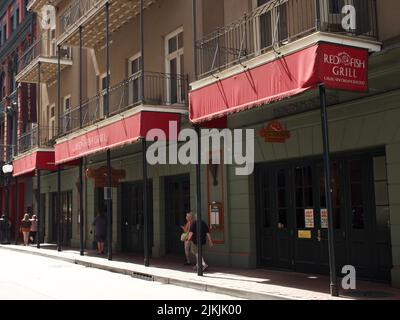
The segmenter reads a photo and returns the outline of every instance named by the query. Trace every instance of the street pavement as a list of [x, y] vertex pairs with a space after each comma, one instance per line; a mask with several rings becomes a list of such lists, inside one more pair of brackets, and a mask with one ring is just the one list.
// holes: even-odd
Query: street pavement
[[0, 250], [1, 271], [0, 276], [0, 300], [129, 300], [235, 300], [240, 299], [225, 295], [200, 291], [157, 282], [136, 279], [130, 276], [82, 266], [62, 261], [20, 252], [15, 252], [7, 250]]
[[[350, 300], [382, 299], [387, 300], [400, 300], [400, 289], [394, 288], [387, 284], [364, 281], [357, 279], [357, 290], [345, 290], [341, 288], [339, 297], [332, 297], [329, 292], [330, 276], [262, 269], [240, 269], [221, 267], [211, 265], [202, 278], [193, 271], [191, 266], [183, 266], [181, 257], [166, 256], [159, 258], [151, 257], [149, 267], [143, 266], [143, 256], [117, 253], [113, 255], [113, 260], [109, 261], [105, 255], [99, 256], [92, 250], [86, 250], [82, 257], [77, 248], [63, 248], [62, 252], [58, 252], [55, 244], [42, 244], [40, 250], [33, 246], [26, 247], [19, 245], [0, 245], [0, 251], [10, 251], [26, 253], [36, 256], [40, 256], [89, 267], [92, 273], [97, 269], [110, 271], [134, 277], [149, 278], [159, 283], [169, 284], [199, 290], [201, 298], [206, 299], [205, 294], [210, 292], [252, 300], [329, 300], [333, 299]], [[342, 279], [338, 279], [340, 285]], [[169, 299], [173, 298], [168, 294]]]

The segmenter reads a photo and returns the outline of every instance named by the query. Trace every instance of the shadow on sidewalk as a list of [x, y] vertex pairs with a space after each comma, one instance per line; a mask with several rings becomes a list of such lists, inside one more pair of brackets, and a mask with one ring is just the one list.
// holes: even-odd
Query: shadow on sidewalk
[[[280, 292], [287, 292], [299, 290], [304, 290], [310, 292], [310, 296], [319, 294], [323, 298], [329, 297], [329, 277], [325, 275], [316, 275], [277, 270], [257, 269], [239, 269], [223, 267], [217, 267], [211, 266], [204, 275], [204, 281], [208, 279], [229, 286], [236, 287], [263, 292], [273, 291]], [[400, 289], [393, 288], [388, 284], [363, 281], [357, 281], [357, 289], [349, 291], [341, 290], [339, 295], [343, 298], [358, 299], [362, 300], [367, 299], [371, 299], [400, 300]], [[197, 275], [192, 266], [183, 266], [184, 260], [181, 256], [165, 256], [158, 258], [152, 257], [150, 260], [150, 267], [166, 271], [188, 273], [188, 279], [195, 279]], [[127, 263], [144, 266], [144, 258], [142, 254], [123, 253], [117, 252], [113, 254], [113, 261]], [[80, 255], [79, 249], [68, 247], [63, 247], [61, 252], [71, 254], [79, 259]], [[107, 259], [107, 254], [102, 255], [98, 255], [96, 250], [85, 250], [85, 256]], [[43, 250], [57, 251], [57, 246], [54, 244], [41, 244]], [[339, 286], [342, 280], [338, 279]], [[32, 250], [36, 247], [31, 246]], [[164, 274], [161, 270], [160, 274]]]

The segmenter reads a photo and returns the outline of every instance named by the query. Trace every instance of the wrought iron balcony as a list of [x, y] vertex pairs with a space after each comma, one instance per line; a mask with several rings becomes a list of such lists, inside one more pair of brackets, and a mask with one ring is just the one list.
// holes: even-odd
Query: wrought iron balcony
[[[105, 4], [109, 2], [109, 30], [111, 34], [140, 13], [140, 0], [71, 0], [67, 8], [61, 14], [59, 19], [60, 31], [57, 42], [60, 44], [67, 44], [73, 46], [79, 46], [79, 27], [84, 25], [83, 38], [83, 43], [85, 47], [92, 47], [106, 39], [103, 31], [105, 28]], [[144, 0], [144, 8], [147, 8], [157, 0]]]
[[[18, 71], [16, 79], [19, 82], [38, 83], [39, 79], [39, 75], [38, 64], [41, 63], [40, 74], [40, 81], [45, 83], [55, 78], [57, 74], [58, 56], [58, 48], [55, 42], [48, 39], [41, 38], [37, 41], [24, 52], [18, 62]], [[61, 50], [61, 68], [62, 70], [67, 67], [72, 65], [72, 52], [70, 48], [62, 47]]]
[[[188, 89], [188, 76], [151, 72], [144, 72], [144, 99], [141, 98], [141, 72], [138, 72], [115, 86], [110, 87], [109, 94], [109, 116], [112, 116], [137, 106], [160, 106], [165, 108], [180, 107], [186, 109]], [[64, 112], [61, 116], [61, 135], [67, 134], [100, 121], [105, 118], [107, 94], [106, 89], [95, 96], [83, 102], [82, 107], [78, 106]]]
[[53, 147], [55, 140], [57, 132], [57, 128], [53, 127], [40, 126], [40, 127], [36, 126], [27, 132], [20, 135], [17, 142], [17, 154], [20, 155], [35, 149], [40, 148], [48, 149]]
[[[208, 35], [196, 43], [197, 57], [197, 68], [199, 77], [202, 78], [236, 65], [241, 64], [245, 61], [268, 52], [274, 52], [279, 53], [280, 48], [298, 40], [318, 32], [342, 37], [355, 38], [367, 41], [377, 40], [376, 0], [271, 0], [256, 9], [239, 20]], [[345, 16], [341, 11], [347, 4], [355, 8], [356, 16], [356, 24], [355, 29], [345, 29], [342, 24]]]

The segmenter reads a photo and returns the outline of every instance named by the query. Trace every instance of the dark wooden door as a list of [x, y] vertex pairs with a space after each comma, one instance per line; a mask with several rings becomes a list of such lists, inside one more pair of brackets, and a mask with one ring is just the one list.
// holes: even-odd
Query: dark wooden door
[[183, 247], [183, 243], [179, 240], [182, 233], [181, 225], [182, 227], [186, 222], [186, 213], [190, 212], [190, 175], [181, 175], [179, 176], [169, 177], [165, 178], [165, 197], [166, 219], [166, 247], [167, 253], [177, 254], [181, 254], [184, 252]]
[[64, 246], [71, 246], [72, 230], [72, 212], [73, 208], [72, 191], [61, 192], [61, 216], [58, 215], [58, 201], [57, 203], [58, 193], [51, 193], [51, 206], [52, 228], [52, 235], [51, 237], [53, 242], [57, 242], [58, 240], [59, 225], [61, 224], [60, 233], [61, 244]]
[[259, 218], [257, 222], [262, 235], [258, 245], [262, 254], [260, 258], [263, 265], [289, 269], [293, 267], [293, 216], [291, 206], [292, 199], [291, 190], [291, 171], [285, 166], [269, 166], [257, 171], [258, 181], [258, 190], [259, 194], [257, 206], [258, 214]]
[[[121, 236], [122, 244], [122, 251], [127, 252], [144, 253], [144, 223], [143, 200], [143, 183], [141, 182], [122, 183], [122, 238]], [[148, 203], [149, 225], [149, 230], [150, 250], [153, 243], [153, 203], [152, 190], [153, 190], [151, 181], [148, 182]]]

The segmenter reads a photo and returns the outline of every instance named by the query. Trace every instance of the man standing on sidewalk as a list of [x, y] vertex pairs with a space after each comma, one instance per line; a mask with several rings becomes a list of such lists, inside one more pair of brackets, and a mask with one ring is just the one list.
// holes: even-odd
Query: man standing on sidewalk
[[[197, 271], [197, 269], [199, 265], [198, 257], [197, 240], [197, 220], [195, 217], [194, 220], [191, 226], [189, 234], [187, 241], [191, 242], [191, 249], [192, 253], [196, 256], [196, 265], [193, 269]], [[208, 225], [202, 220], [201, 223], [201, 244], [202, 246], [206, 245], [207, 239], [210, 247], [214, 246], [213, 245], [213, 242], [210, 233]], [[202, 266], [204, 272], [208, 267], [203, 257], [202, 262]]]

